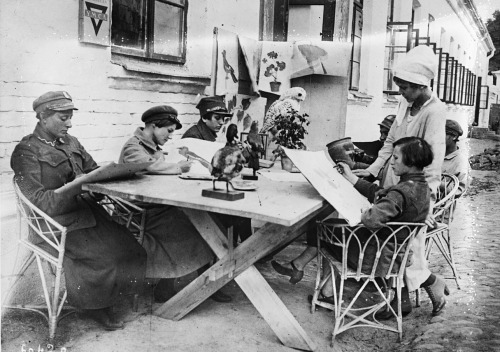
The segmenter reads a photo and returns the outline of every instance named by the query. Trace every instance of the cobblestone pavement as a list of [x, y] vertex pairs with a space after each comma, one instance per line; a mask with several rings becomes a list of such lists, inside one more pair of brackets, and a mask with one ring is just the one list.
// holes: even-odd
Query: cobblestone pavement
[[[413, 331], [406, 331], [405, 338], [401, 347], [401, 351], [459, 351], [463, 352], [482, 351], [500, 351], [500, 294], [498, 290], [500, 283], [500, 173], [493, 171], [480, 171], [472, 170], [472, 182], [468, 193], [460, 199], [450, 228], [453, 236], [456, 265], [460, 275], [460, 291], [452, 279], [446, 280], [451, 291], [445, 311], [441, 316], [432, 318], [428, 324], [418, 327], [419, 321], [412, 322], [416, 325]], [[441, 274], [446, 278], [451, 277], [451, 271], [445, 260], [434, 252], [430, 259], [431, 270]], [[484, 148], [494, 146], [494, 142], [488, 141], [470, 140], [470, 155], [482, 152]]]

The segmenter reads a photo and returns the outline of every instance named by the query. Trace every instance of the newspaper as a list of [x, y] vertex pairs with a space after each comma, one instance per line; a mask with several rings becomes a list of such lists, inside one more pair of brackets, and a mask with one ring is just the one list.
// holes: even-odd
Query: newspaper
[[57, 194], [61, 194], [66, 193], [70, 195], [76, 195], [82, 192], [82, 186], [83, 184], [109, 180], [130, 177], [134, 175], [138, 172], [144, 170], [154, 162], [139, 163], [137, 164], [129, 163], [131, 164], [119, 164], [111, 162], [77, 178], [54, 191]]

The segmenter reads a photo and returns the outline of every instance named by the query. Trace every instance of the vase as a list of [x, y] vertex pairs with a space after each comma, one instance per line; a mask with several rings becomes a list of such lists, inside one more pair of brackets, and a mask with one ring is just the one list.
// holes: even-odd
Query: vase
[[281, 161], [282, 169], [291, 172], [294, 168], [295, 167], [294, 165], [290, 158], [286, 156], [281, 156]]
[[344, 161], [352, 168], [354, 164], [353, 158], [354, 156], [354, 145], [352, 142], [350, 137], [346, 137], [341, 139], [331, 142], [326, 145], [329, 154], [333, 161], [337, 162], [338, 161]]
[[272, 92], [279, 92], [280, 88], [281, 82], [275, 81], [271, 81], [270, 83], [270, 87]]

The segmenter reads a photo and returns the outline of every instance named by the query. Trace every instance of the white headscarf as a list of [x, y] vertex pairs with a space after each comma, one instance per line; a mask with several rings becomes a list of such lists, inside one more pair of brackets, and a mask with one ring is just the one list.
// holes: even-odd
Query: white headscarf
[[429, 86], [431, 80], [435, 77], [438, 66], [438, 60], [432, 49], [426, 45], [422, 45], [414, 48], [409, 51], [404, 58], [401, 59], [395, 66], [393, 70], [394, 76], [409, 82], [421, 85]]

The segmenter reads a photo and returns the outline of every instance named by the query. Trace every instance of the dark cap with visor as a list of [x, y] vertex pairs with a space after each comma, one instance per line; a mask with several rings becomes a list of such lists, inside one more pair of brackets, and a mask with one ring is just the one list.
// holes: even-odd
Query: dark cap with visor
[[178, 114], [177, 110], [170, 106], [166, 105], [162, 105], [160, 106], [156, 106], [149, 109], [144, 112], [141, 119], [144, 123], [148, 123], [154, 121], [162, 120], [166, 120], [171, 122], [176, 125], [176, 129], [181, 129], [183, 124], [177, 119]]
[[78, 110], [74, 105], [71, 97], [67, 92], [63, 91], [50, 91], [45, 93], [33, 101], [33, 110], [37, 112], [37, 113], [42, 112], [49, 110], [55, 111]]
[[202, 98], [199, 102], [196, 107], [200, 112], [200, 116], [204, 116], [209, 113], [213, 113], [224, 116], [231, 116], [234, 114], [229, 113], [225, 105], [223, 96], [211, 96], [209, 97]]

